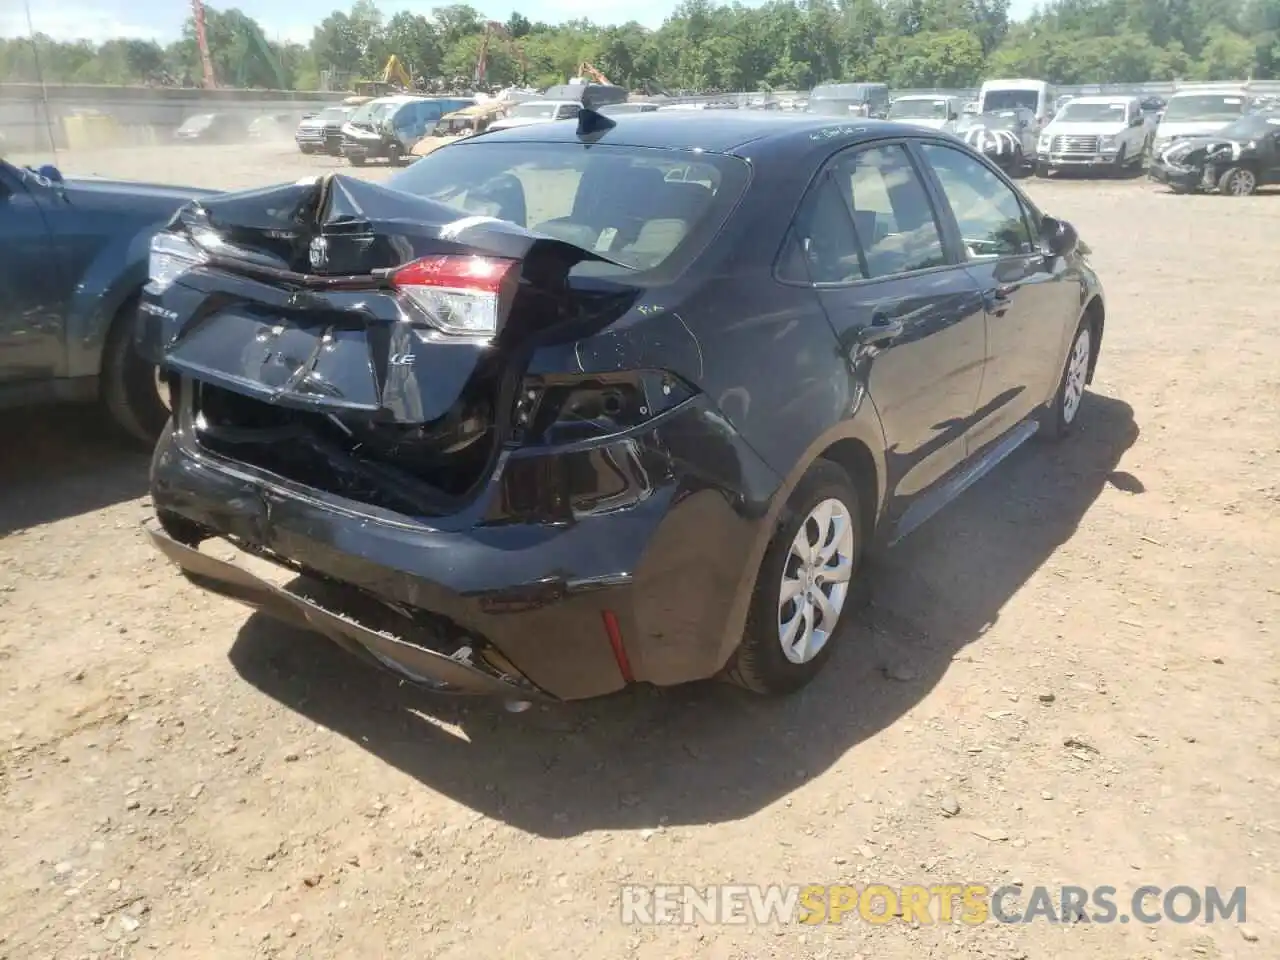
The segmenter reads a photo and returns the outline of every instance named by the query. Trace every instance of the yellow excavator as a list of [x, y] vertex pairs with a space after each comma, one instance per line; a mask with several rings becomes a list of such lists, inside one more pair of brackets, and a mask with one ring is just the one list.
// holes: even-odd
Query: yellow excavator
[[357, 81], [354, 85], [354, 91], [357, 95], [371, 97], [387, 96], [394, 93], [412, 91], [414, 81], [396, 54], [392, 54], [387, 61], [380, 79]]

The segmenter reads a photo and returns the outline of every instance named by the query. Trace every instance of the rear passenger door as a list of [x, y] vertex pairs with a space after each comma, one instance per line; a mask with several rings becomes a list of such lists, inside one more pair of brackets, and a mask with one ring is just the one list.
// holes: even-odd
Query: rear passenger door
[[891, 518], [900, 515], [910, 501], [963, 460], [965, 439], [976, 403], [984, 353], [983, 305], [974, 280], [945, 248], [944, 234], [919, 171], [903, 143], [894, 141], [844, 150], [827, 164], [801, 210], [796, 230], [812, 282], [842, 346], [856, 366], [865, 364], [866, 381], [887, 437], [886, 482]]
[[1044, 403], [1058, 380], [1064, 336], [1074, 327], [1079, 309], [1080, 285], [1067, 271], [1063, 258], [1045, 258], [1030, 211], [1014, 188], [1002, 176], [970, 152], [942, 143], [926, 142], [919, 145], [920, 153], [936, 178], [962, 240], [966, 268], [980, 287], [986, 310], [986, 358], [970, 452], [998, 438]]

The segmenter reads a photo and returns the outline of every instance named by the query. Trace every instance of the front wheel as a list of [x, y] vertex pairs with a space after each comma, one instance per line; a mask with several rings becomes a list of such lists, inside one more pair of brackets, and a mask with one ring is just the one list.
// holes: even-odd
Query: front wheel
[[1218, 181], [1218, 190], [1222, 195], [1239, 197], [1248, 196], [1256, 192], [1257, 186], [1257, 178], [1253, 171], [1246, 167], [1230, 167], [1220, 177]]
[[848, 474], [835, 463], [819, 459], [799, 483], [784, 508], [760, 567], [742, 642], [726, 674], [729, 680], [754, 692], [777, 695], [795, 691], [811, 681], [826, 662], [840, 637], [849, 630], [849, 609], [860, 592], [858, 577], [864, 548], [859, 496]]
[[1067, 436], [1074, 430], [1078, 417], [1090, 371], [1093, 349], [1093, 329], [1087, 318], [1082, 320], [1072, 342], [1054, 399], [1042, 422], [1043, 432], [1049, 440], [1058, 440]]

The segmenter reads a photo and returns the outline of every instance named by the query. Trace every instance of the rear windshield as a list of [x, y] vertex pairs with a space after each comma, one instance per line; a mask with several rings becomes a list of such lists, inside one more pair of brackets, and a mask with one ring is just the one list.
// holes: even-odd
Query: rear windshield
[[202, 114], [193, 116], [184, 121], [178, 129], [183, 132], [189, 132], [204, 129], [212, 125], [215, 119], [215, 114]]
[[889, 119], [948, 119], [948, 103], [945, 99], [931, 100], [904, 100], [896, 100], [891, 106], [888, 113]]
[[1243, 114], [1246, 108], [1246, 98], [1239, 95], [1207, 94], [1197, 94], [1172, 97], [1169, 101], [1162, 119], [1166, 121], [1231, 120]]
[[981, 108], [983, 112], [1003, 111], [1021, 107], [1034, 111], [1038, 110], [1039, 100], [1039, 92], [1035, 90], [1007, 90], [994, 89], [984, 92], [981, 101]]
[[359, 107], [350, 118], [351, 123], [361, 123], [374, 124], [384, 119], [392, 112], [400, 107], [402, 103], [387, 101], [372, 101]]
[[990, 129], [1014, 129], [1026, 122], [1027, 114], [1014, 110], [1002, 111], [971, 115], [967, 115], [959, 121], [958, 128], [960, 132], [979, 127]]
[[339, 124], [345, 121], [351, 110], [339, 107], [325, 108], [319, 115], [319, 121], [323, 124]]
[[561, 109], [562, 104], [551, 102], [524, 102], [516, 105], [510, 109], [508, 115], [515, 118], [555, 119]]
[[452, 148], [428, 154], [388, 182], [393, 188], [455, 206], [462, 213], [497, 217], [604, 255], [633, 269], [678, 272], [719, 229], [745, 188], [750, 172], [744, 161], [725, 155], [582, 143], [533, 143], [485, 138], [467, 140]]

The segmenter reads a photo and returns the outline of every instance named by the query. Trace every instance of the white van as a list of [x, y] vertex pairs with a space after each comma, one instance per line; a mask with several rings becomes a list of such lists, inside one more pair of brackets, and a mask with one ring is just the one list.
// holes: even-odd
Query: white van
[[996, 79], [985, 81], [980, 87], [978, 113], [985, 113], [1022, 108], [1032, 110], [1039, 127], [1045, 125], [1054, 115], [1056, 90], [1044, 81], [1029, 79]]

